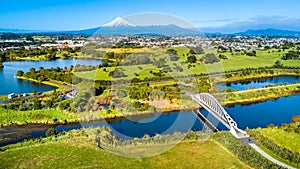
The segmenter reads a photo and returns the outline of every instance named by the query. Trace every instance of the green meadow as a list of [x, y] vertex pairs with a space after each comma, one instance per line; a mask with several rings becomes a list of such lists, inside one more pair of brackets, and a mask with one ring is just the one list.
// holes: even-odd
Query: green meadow
[[[99, 148], [96, 143], [86, 136], [79, 136], [68, 138], [59, 137], [50, 139], [43, 142], [27, 144], [17, 143], [20, 145], [13, 145], [9, 147], [4, 151], [0, 152], [0, 168], [65, 168], [137, 168], [160, 168], [164, 169], [175, 168], [193, 168], [197, 169], [202, 168], [238, 168], [242, 169], [251, 168], [239, 160], [235, 155], [213, 139], [211, 139], [201, 142], [194, 140], [184, 141], [167, 150], [161, 154], [145, 158], [129, 158], [125, 156], [120, 156]], [[164, 149], [169, 144], [154, 144], [150, 143], [142, 146], [146, 150], [150, 149], [154, 151], [160, 149]], [[127, 151], [134, 151], [133, 147]]]
[[[219, 72], [241, 70], [239, 69], [250, 68], [269, 67], [273, 66], [276, 61], [281, 59], [281, 57], [289, 50], [283, 51], [278, 51], [273, 49], [265, 50], [258, 50], [255, 56], [248, 56], [245, 54], [241, 54], [241, 52], [226, 52], [221, 54], [226, 56], [228, 59], [221, 59], [220, 62], [211, 64], [203, 64], [198, 61], [195, 63], [187, 63], [187, 54], [189, 50], [187, 47], [174, 47], [172, 48], [167, 48], [176, 50], [178, 55], [180, 59], [176, 61], [172, 61], [163, 56], [155, 56], [155, 59], [161, 58], [165, 59], [166, 63], [172, 70], [171, 72], [167, 72], [165, 76], [174, 77], [178, 76], [195, 75]], [[155, 66], [151, 64], [142, 64], [144, 65], [122, 66], [117, 66], [125, 73], [126, 77], [116, 78], [117, 79], [130, 79], [137, 78], [142, 80], [146, 77], [150, 78], [154, 76], [150, 71], [157, 72], [162, 69]], [[90, 79], [103, 80], [114, 80], [110, 75], [109, 77], [109, 72], [114, 71], [117, 67], [107, 67], [105, 68], [99, 68], [95, 70], [91, 71], [81, 72], [76, 72], [76, 76]], [[300, 67], [300, 60], [282, 60], [283, 66]], [[153, 54], [153, 53], [158, 55], [164, 52], [156, 49], [152, 51], [149, 49], [140, 49], [136, 52], [149, 52], [149, 55]], [[205, 50], [205, 53], [213, 53], [220, 54], [211, 50]], [[184, 70], [180, 72], [176, 70], [176, 66], [180, 67]], [[204, 56], [204, 54], [196, 55], [198, 60]], [[123, 52], [120, 49], [116, 52]], [[126, 49], [127, 51], [131, 49]], [[164, 49], [165, 51], [168, 49]]]

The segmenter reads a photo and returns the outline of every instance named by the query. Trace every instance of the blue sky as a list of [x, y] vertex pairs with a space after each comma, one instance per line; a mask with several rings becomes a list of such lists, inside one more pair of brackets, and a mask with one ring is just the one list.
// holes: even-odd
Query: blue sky
[[300, 17], [299, 6], [300, 8], [300, 2], [296, 0], [253, 0], [249, 1], [237, 0], [179, 0], [126, 0], [114, 1], [92, 0], [2, 0], [0, 8], [0, 28], [11, 28], [41, 30], [71, 30], [96, 27], [111, 21], [118, 16], [125, 16], [137, 13], [148, 12], [161, 12], [177, 16], [186, 20], [190, 23], [198, 27], [209, 26], [217, 26], [255, 20], [268, 19], [272, 18], [275, 22], [278, 18], [284, 18], [288, 20], [294, 19]]

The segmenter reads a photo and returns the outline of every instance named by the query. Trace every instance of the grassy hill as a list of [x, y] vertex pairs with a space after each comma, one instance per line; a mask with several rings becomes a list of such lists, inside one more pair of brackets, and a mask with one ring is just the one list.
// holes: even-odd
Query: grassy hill
[[[213, 140], [208, 140], [202, 143], [196, 140], [190, 141], [183, 141], [171, 149], [159, 155], [146, 158], [129, 158], [116, 155], [102, 149], [98, 148], [95, 142], [85, 136], [80, 136], [78, 137], [63, 139], [57, 139], [54, 141], [48, 141], [44, 143], [39, 143], [21, 146], [17, 146], [0, 153], [0, 168], [80, 168], [111, 168], [115, 169], [122, 168], [175, 168], [197, 168], [250, 168], [236, 157], [224, 147]], [[165, 145], [158, 145], [154, 146], [150, 144], [144, 146], [153, 146], [150, 148], [158, 148]]]

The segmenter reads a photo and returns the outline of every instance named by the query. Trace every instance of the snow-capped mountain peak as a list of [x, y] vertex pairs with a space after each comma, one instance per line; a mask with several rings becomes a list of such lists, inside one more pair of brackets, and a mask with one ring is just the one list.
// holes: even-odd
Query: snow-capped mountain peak
[[130, 26], [136, 26], [130, 23], [124, 19], [120, 17], [118, 17], [112, 21], [108, 23], [103, 25], [103, 26], [108, 27], [115, 27]]

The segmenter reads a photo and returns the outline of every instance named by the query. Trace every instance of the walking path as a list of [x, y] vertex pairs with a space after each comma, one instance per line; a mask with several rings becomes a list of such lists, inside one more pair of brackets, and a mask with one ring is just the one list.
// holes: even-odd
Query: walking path
[[249, 143], [248, 145], [255, 149], [255, 150], [270, 161], [271, 161], [276, 164], [285, 168], [290, 169], [297, 169], [293, 167], [292, 167], [277, 160], [269, 155], [261, 149], [255, 144], [253, 143]]

